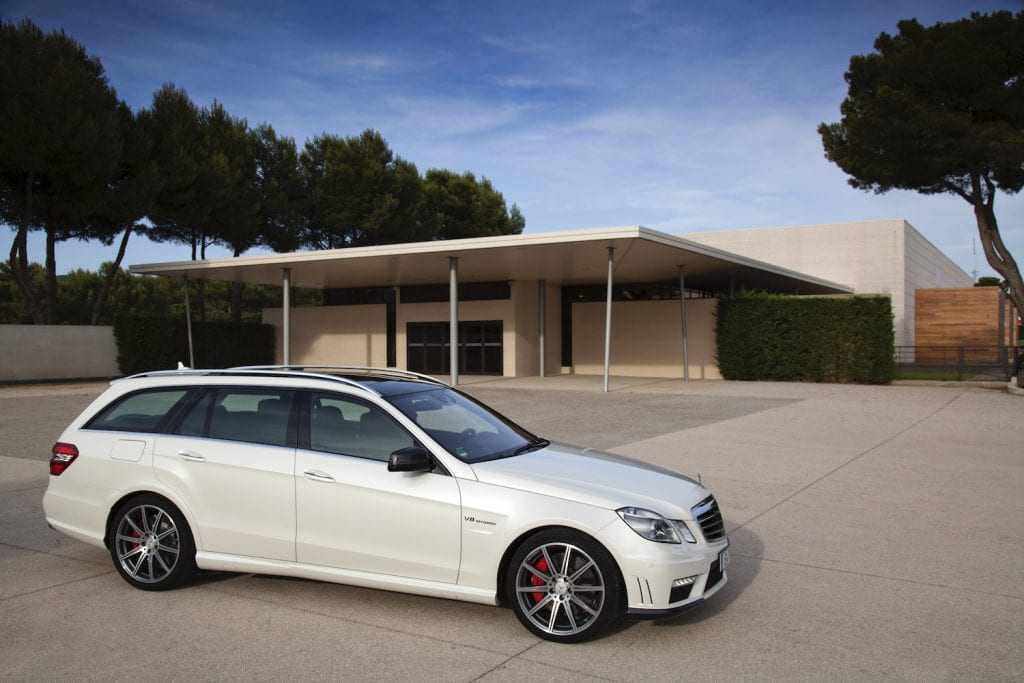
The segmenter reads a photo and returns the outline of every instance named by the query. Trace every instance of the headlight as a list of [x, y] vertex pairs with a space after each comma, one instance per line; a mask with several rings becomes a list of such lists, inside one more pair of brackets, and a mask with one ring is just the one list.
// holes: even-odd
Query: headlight
[[631, 507], [626, 507], [616, 511], [624, 522], [634, 531], [642, 537], [655, 542], [681, 544], [684, 540], [688, 543], [696, 543], [696, 539], [682, 521], [668, 519], [657, 513], [649, 510]]

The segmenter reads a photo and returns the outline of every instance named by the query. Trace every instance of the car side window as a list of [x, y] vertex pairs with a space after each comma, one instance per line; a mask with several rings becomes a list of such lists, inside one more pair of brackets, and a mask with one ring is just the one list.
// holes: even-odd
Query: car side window
[[202, 398], [195, 403], [178, 426], [174, 431], [175, 434], [186, 436], [204, 436], [206, 427], [207, 417], [214, 393], [211, 391], [206, 391]]
[[312, 397], [310, 423], [310, 448], [314, 450], [385, 461], [395, 451], [415, 445], [412, 435], [380, 407], [336, 394], [314, 393]]
[[[288, 429], [294, 392], [289, 390], [280, 390], [265, 388], [236, 387], [218, 389], [213, 400], [208, 436], [213, 438], [281, 446], [286, 445]], [[183, 423], [194, 424], [191, 413]], [[194, 410], [200, 408], [201, 400]]]
[[162, 419], [188, 394], [188, 389], [175, 388], [141, 391], [123, 397], [104, 409], [84, 427], [88, 429], [135, 432], [155, 432]]

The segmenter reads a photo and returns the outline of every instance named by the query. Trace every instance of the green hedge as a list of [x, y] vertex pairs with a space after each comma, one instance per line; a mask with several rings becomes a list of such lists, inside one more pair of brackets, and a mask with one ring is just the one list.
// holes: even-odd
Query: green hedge
[[801, 297], [751, 293], [744, 293], [737, 296], [720, 300], [717, 308], [716, 339], [719, 369], [726, 380], [763, 380], [882, 384], [890, 382], [894, 375], [894, 331], [890, 299], [886, 297], [857, 297], [847, 298]]
[[[118, 362], [121, 372], [127, 375], [141, 372], [176, 368], [179, 361], [188, 366], [189, 360], [187, 329], [185, 320], [154, 317], [122, 317], [115, 320], [114, 331], [118, 347]], [[272, 364], [275, 358], [275, 339], [273, 326], [261, 323], [208, 322], [192, 323], [195, 368], [220, 368], [241, 365]]]

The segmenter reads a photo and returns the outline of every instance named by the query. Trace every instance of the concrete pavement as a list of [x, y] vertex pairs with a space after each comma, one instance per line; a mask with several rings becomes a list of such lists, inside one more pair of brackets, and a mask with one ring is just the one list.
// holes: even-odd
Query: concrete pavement
[[701, 477], [720, 500], [733, 543], [730, 582], [707, 606], [670, 621], [627, 623], [592, 643], [562, 647], [532, 638], [507, 610], [298, 580], [213, 573], [176, 592], [148, 593], [132, 589], [116, 575], [106, 554], [47, 529], [40, 513], [50, 446], [67, 422], [102, 389], [102, 385], [0, 388], [0, 678], [5, 680], [162, 678], [172, 680], [299, 679], [514, 680], [558, 677], [567, 680], [792, 679], [815, 680], [1020, 680], [1024, 659], [1024, 399], [1001, 392], [967, 387], [888, 387], [612, 379], [612, 393], [600, 394], [600, 377], [470, 381], [463, 388], [540, 435], [609, 449]]

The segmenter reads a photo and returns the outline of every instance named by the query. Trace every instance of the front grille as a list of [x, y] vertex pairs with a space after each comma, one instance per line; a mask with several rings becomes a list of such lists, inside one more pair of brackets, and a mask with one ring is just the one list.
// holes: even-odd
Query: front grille
[[706, 540], [712, 541], [725, 537], [724, 522], [717, 503], [713, 496], [710, 495], [690, 510], [699, 525]]

